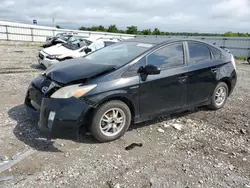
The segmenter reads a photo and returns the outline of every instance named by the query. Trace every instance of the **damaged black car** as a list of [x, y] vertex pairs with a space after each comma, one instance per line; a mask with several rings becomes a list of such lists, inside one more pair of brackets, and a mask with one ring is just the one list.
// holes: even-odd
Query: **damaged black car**
[[144, 38], [139, 37], [134, 39], [124, 41], [107, 47], [94, 52], [84, 57], [65, 61], [59, 64], [51, 66], [44, 74], [39, 76], [32, 81], [28, 89], [25, 100], [26, 111], [40, 119], [38, 124], [42, 132], [49, 133], [53, 138], [64, 137], [76, 134], [80, 127], [84, 127], [90, 131], [94, 138], [101, 142], [106, 142], [114, 140], [124, 135], [132, 123], [138, 123], [144, 121], [166, 114], [206, 105], [212, 109], [219, 109], [223, 107], [226, 102], [227, 98], [234, 89], [237, 79], [235, 61], [233, 55], [213, 45], [200, 41], [184, 39]]

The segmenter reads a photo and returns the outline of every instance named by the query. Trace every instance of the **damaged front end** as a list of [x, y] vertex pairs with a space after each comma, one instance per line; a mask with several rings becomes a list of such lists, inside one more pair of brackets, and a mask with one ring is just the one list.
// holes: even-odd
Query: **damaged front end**
[[114, 71], [114, 65], [105, 65], [98, 63], [91, 63], [91, 61], [83, 58], [79, 58], [77, 59], [69, 60], [53, 66], [46, 70], [45, 74], [39, 76], [33, 80], [28, 89], [25, 100], [26, 111], [39, 119], [39, 128], [44, 132], [48, 133], [53, 137], [65, 137], [74, 134], [75, 136], [79, 127], [86, 123], [89, 118], [88, 112], [96, 106], [93, 103], [86, 99], [86, 94], [90, 95], [97, 86], [94, 80], [96, 78]]
[[25, 105], [27, 113], [39, 121], [38, 124], [41, 131], [54, 138], [62, 138], [75, 136], [80, 126], [83, 125], [83, 114], [90, 108], [88, 104], [83, 101], [78, 99], [74, 97], [64, 98], [52, 98], [53, 94], [57, 93], [57, 91], [65, 87], [65, 85], [56, 82], [52, 80], [44, 74], [37, 77], [30, 85], [26, 94], [25, 101]]

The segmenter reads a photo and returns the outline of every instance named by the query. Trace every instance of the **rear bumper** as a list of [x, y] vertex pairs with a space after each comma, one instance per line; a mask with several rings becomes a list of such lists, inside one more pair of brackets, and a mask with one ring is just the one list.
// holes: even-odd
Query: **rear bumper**
[[[76, 136], [79, 128], [83, 125], [87, 123], [89, 118], [88, 113], [91, 108], [88, 104], [80, 100], [75, 98], [63, 99], [56, 99], [43, 97], [41, 100], [41, 104], [39, 108], [37, 106], [33, 106], [30, 97], [31, 95], [29, 91], [25, 100], [25, 106], [27, 114], [38, 120], [38, 125], [41, 132], [53, 138], [71, 138]], [[49, 120], [49, 115], [54, 114], [53, 118]], [[36, 96], [38, 95], [36, 92]], [[28, 90], [31, 91], [33, 90]]]
[[235, 88], [237, 81], [237, 74], [235, 70], [232, 74], [230, 80], [231, 78], [231, 87], [229, 95], [231, 95], [231, 94]]

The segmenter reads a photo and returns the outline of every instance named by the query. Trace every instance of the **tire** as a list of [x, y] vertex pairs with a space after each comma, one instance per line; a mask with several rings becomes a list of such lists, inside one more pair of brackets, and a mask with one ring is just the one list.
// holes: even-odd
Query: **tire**
[[248, 57], [247, 61], [250, 65], [250, 57]]
[[[224, 82], [220, 82], [216, 87], [211, 98], [211, 103], [208, 107], [213, 110], [217, 110], [223, 107], [225, 104], [227, 100], [228, 94], [229, 92], [227, 84]], [[217, 99], [216, 95], [219, 89], [224, 89], [225, 93], [225, 96], [223, 98], [223, 102], [222, 100], [219, 104], [218, 101], [215, 100]]]
[[[127, 131], [130, 125], [131, 121], [131, 112], [129, 108], [124, 102], [118, 100], [114, 100], [105, 103], [95, 110], [94, 113], [92, 121], [90, 127], [90, 131], [94, 138], [100, 142], [109, 142], [117, 139], [124, 135], [126, 131]], [[112, 135], [105, 135], [108, 134], [113, 134], [111, 133], [103, 133], [101, 126], [103, 126], [101, 123], [104, 123], [104, 129], [107, 126], [112, 125], [109, 123], [105, 123], [106, 119], [102, 121], [101, 120], [105, 117], [103, 117], [106, 113], [106, 118], [108, 113], [112, 113], [109, 117], [109, 119], [111, 118], [112, 120], [113, 111], [114, 110], [116, 110], [120, 112], [118, 112], [121, 116], [119, 117], [126, 116], [122, 119], [124, 119], [123, 123], [121, 123], [118, 129], [120, 128], [120, 129], [116, 134]], [[113, 132], [113, 130], [115, 129], [111, 128]]]

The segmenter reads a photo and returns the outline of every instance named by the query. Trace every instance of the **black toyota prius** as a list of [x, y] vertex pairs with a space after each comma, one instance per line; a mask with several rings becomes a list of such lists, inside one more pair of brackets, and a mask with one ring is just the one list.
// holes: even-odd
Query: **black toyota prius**
[[201, 41], [182, 39], [146, 38], [141, 38], [137, 38], [128, 40], [103, 48], [84, 57], [66, 61], [51, 67], [43, 74], [34, 79], [29, 86], [25, 100], [26, 109], [28, 113], [35, 115], [39, 118], [39, 126], [42, 132], [48, 133], [55, 138], [68, 136], [77, 133], [80, 127], [84, 127], [90, 131], [94, 138], [101, 142], [108, 142], [119, 138], [126, 132], [132, 123], [137, 123], [151, 119], [161, 115], [189, 109], [200, 106], [207, 106], [212, 109], [219, 109], [223, 107], [228, 97], [235, 87], [237, 79], [235, 61], [233, 55], [220, 48]]

